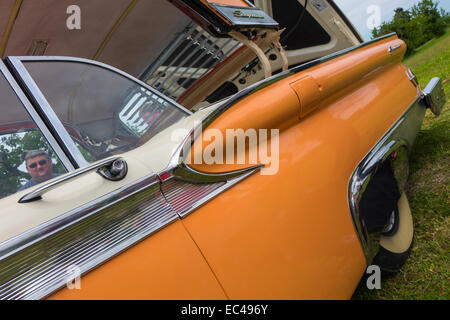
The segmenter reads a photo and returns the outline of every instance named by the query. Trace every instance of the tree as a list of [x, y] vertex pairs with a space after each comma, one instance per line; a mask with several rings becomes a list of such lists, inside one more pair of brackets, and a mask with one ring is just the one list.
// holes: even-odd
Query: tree
[[433, 2], [432, 0], [422, 0], [416, 5], [411, 8], [411, 12], [413, 17], [417, 22], [417, 26], [421, 29], [422, 34], [424, 34], [427, 42], [429, 37], [434, 38], [431, 36], [437, 37], [443, 35], [445, 32], [446, 26], [445, 22], [441, 13], [438, 9], [438, 4]]
[[413, 6], [409, 11], [402, 8], [395, 9], [395, 13], [393, 19], [388, 22], [383, 22], [380, 27], [372, 30], [372, 37], [375, 38], [395, 31], [399, 37], [406, 42], [407, 48], [407, 55], [411, 54], [416, 48], [435, 37], [438, 37], [444, 34], [449, 20], [449, 14], [442, 9], [438, 10], [438, 3], [436, 3], [431, 0], [421, 0], [418, 4]]

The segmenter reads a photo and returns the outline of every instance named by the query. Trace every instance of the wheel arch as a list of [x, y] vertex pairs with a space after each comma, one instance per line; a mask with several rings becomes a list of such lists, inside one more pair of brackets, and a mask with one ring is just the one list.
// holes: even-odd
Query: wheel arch
[[356, 167], [351, 176], [348, 185], [348, 197], [349, 207], [355, 230], [358, 235], [366, 260], [367, 264], [370, 265], [377, 252], [377, 235], [370, 234], [361, 216], [360, 207], [360, 202], [367, 188], [375, 176], [387, 161], [391, 161], [392, 172], [397, 184], [399, 192], [402, 193], [406, 184], [409, 173], [409, 157], [411, 153], [415, 138], [420, 129], [425, 112], [425, 108], [421, 98], [419, 95], [404, 113], [375, 145], [370, 150], [367, 154], [359, 163]]

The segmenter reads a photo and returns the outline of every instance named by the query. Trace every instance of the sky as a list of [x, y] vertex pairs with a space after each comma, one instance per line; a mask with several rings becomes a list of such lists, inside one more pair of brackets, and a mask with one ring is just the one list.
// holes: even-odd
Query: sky
[[[378, 23], [391, 20], [394, 14], [394, 10], [399, 7], [406, 9], [408, 9], [419, 2], [419, 0], [334, 0], [347, 17], [358, 30], [366, 41], [371, 39], [371, 30], [368, 26], [372, 26]], [[448, 12], [450, 12], [450, 0], [439, 0], [439, 6], [446, 10]]]

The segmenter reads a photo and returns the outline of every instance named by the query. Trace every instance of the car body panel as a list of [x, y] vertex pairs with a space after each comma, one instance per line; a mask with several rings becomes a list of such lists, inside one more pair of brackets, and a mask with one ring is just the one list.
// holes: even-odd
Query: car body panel
[[[207, 204], [183, 220], [185, 224], [223, 285], [228, 295], [236, 299], [246, 299], [250, 297], [265, 299], [280, 297], [287, 299], [310, 298], [349, 298], [366, 266], [366, 262], [349, 214], [347, 193], [346, 189], [352, 173], [360, 161], [417, 97], [415, 88], [404, 75], [405, 68], [398, 64], [373, 78], [364, 85], [313, 114], [303, 121], [280, 134], [280, 168], [277, 174], [272, 176], [255, 175], [244, 181], [218, 199]], [[383, 122], [384, 126], [372, 126]]]
[[[351, 176], [357, 165], [418, 97], [418, 90], [410, 81], [398, 56], [389, 55], [387, 48], [399, 41], [392, 37], [276, 82], [239, 101], [210, 124], [210, 128], [235, 128], [242, 124], [257, 128], [282, 128], [279, 137], [280, 152], [279, 171], [274, 175], [252, 175], [183, 218], [181, 222], [221, 284], [227, 296], [232, 299], [350, 298], [367, 264], [349, 209], [347, 189]], [[89, 287], [102, 283], [102, 291], [95, 291], [96, 295], [71, 293], [65, 288], [58, 297], [95, 297], [114, 290], [107, 284], [108, 274], [100, 271], [104, 268], [118, 271], [120, 266], [126, 264], [132, 274], [152, 279], [153, 276], [127, 260], [127, 255], [120, 255], [81, 279]], [[306, 73], [321, 79], [324, 95], [330, 94], [319, 103], [320, 107], [302, 116], [299, 98], [290, 85]], [[242, 167], [218, 165], [191, 165], [200, 171], [221, 172]], [[363, 54], [367, 57], [352, 69], [348, 63]], [[164, 276], [171, 278], [172, 272], [169, 268]], [[383, 67], [377, 68], [381, 59], [385, 59]], [[134, 288], [133, 282], [129, 282], [128, 292]], [[153, 236], [142, 243], [153, 242]], [[204, 116], [214, 111], [204, 110]], [[336, 77], [328, 78], [329, 73]]]
[[210, 268], [180, 221], [176, 221], [151, 237], [151, 241], [143, 241], [129, 249], [107, 263], [85, 275], [81, 281], [81, 290], [70, 290], [66, 288], [52, 295], [48, 299], [223, 299], [227, 298]]

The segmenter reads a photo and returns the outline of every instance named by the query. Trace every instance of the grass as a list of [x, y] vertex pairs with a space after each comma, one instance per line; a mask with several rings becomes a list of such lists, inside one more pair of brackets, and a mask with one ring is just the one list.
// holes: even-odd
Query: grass
[[412, 299], [416, 300], [429, 299], [449, 299], [450, 277], [449, 244], [450, 216], [449, 194], [450, 178], [450, 84], [450, 29], [441, 38], [431, 40], [411, 56], [402, 62], [416, 74], [423, 90], [431, 78], [437, 76], [441, 78], [447, 99], [446, 104], [440, 116], [436, 118], [428, 109], [421, 130], [418, 134], [410, 163], [410, 176], [406, 191], [413, 214], [415, 233], [415, 243], [409, 259], [403, 268], [396, 276], [383, 280], [381, 290], [369, 290], [363, 285], [358, 289], [353, 298], [358, 299]]

